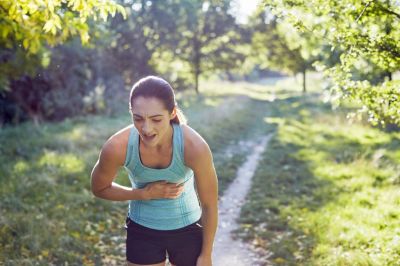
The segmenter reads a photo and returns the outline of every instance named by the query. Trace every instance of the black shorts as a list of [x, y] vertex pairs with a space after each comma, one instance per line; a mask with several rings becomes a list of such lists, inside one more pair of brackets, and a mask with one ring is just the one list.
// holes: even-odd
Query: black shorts
[[127, 261], [137, 264], [154, 264], [166, 261], [166, 253], [168, 253], [168, 258], [171, 263], [178, 266], [191, 266], [196, 265], [197, 258], [200, 254], [202, 245], [202, 226], [197, 222], [180, 229], [172, 230], [156, 230], [137, 224], [127, 217], [125, 227], [127, 231], [126, 246], [126, 253]]

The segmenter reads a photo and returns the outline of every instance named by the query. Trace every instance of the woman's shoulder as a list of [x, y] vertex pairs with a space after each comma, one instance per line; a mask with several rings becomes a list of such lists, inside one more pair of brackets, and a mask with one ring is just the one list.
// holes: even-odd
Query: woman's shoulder
[[185, 124], [181, 125], [185, 143], [185, 147], [187, 145], [193, 148], [196, 148], [200, 146], [207, 145], [207, 144], [203, 137], [195, 130], [189, 126]]
[[108, 138], [108, 139], [104, 144], [102, 148], [102, 154], [106, 157], [117, 161], [123, 163], [125, 160], [126, 153], [127, 147], [129, 140], [130, 133], [134, 125], [130, 125], [118, 131]]
[[210, 153], [210, 149], [207, 143], [204, 139], [199, 133], [189, 126], [187, 125], [181, 125], [182, 131], [183, 131], [184, 141], [184, 153], [185, 161], [188, 162], [197, 157], [205, 154]]

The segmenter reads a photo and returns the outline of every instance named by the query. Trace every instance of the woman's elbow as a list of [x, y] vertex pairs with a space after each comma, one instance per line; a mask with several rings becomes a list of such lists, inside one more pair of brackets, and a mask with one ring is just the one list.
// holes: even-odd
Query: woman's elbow
[[101, 190], [98, 190], [96, 189], [92, 186], [91, 190], [92, 194], [96, 197], [101, 198], [101, 193], [102, 195]]
[[101, 191], [103, 191], [98, 188], [92, 183], [91, 186], [91, 191], [93, 195], [97, 197], [101, 197]]
[[103, 187], [98, 184], [97, 184], [95, 176], [92, 175], [91, 180], [91, 191], [93, 195], [97, 197], [102, 198], [103, 193], [104, 195], [104, 190], [105, 190], [110, 186]]

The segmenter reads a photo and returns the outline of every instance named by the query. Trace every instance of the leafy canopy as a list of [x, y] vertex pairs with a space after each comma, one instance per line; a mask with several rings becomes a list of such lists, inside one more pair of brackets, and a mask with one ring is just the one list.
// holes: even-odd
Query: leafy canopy
[[123, 7], [109, 0], [32, 0], [28, 1], [24, 0], [7, 0], [5, 1], [0, 1], [0, 19], [1, 23], [0, 34], [0, 57], [2, 60], [2, 67], [0, 71], [0, 81], [4, 87], [8, 78], [17, 77], [28, 72], [35, 67], [29, 66], [39, 61], [44, 65], [48, 64], [49, 58], [47, 46], [54, 46], [62, 43], [74, 36], [79, 35], [83, 44], [89, 42], [89, 19], [100, 20], [98, 19], [107, 20], [108, 15], [114, 16], [118, 12], [125, 16], [125, 11]]
[[[267, 0], [263, 2], [278, 16], [289, 22], [300, 31], [308, 32], [328, 42], [332, 48], [331, 52], [340, 51], [340, 63], [329, 67], [329, 62], [321, 61], [319, 67], [334, 80], [333, 93], [342, 99], [349, 98], [357, 100], [361, 105], [360, 113], [366, 113], [371, 123], [384, 125], [390, 123], [400, 125], [400, 82], [392, 79], [392, 73], [400, 69], [400, 6], [398, 1], [392, 0], [369, 1], [347, 0], [342, 1], [330, 0]], [[373, 77], [365, 75], [366, 71], [372, 73]]]

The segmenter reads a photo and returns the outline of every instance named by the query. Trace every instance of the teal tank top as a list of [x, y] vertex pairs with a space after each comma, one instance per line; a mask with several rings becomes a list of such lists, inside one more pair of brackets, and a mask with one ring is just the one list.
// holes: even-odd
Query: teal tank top
[[194, 184], [194, 174], [192, 170], [184, 164], [184, 140], [181, 126], [177, 124], [173, 123], [173, 151], [172, 160], [170, 164], [167, 168], [159, 169], [150, 168], [143, 165], [140, 159], [139, 152], [139, 134], [135, 127], [131, 128], [124, 166], [128, 173], [133, 188], [144, 188], [148, 183], [163, 180], [173, 183], [184, 183], [184, 189], [181, 195], [175, 199], [132, 200], [129, 201], [129, 206], [128, 215], [130, 219], [139, 224], [149, 228], [160, 230], [172, 230], [184, 227], [193, 223], [199, 220], [201, 216], [201, 210]]

